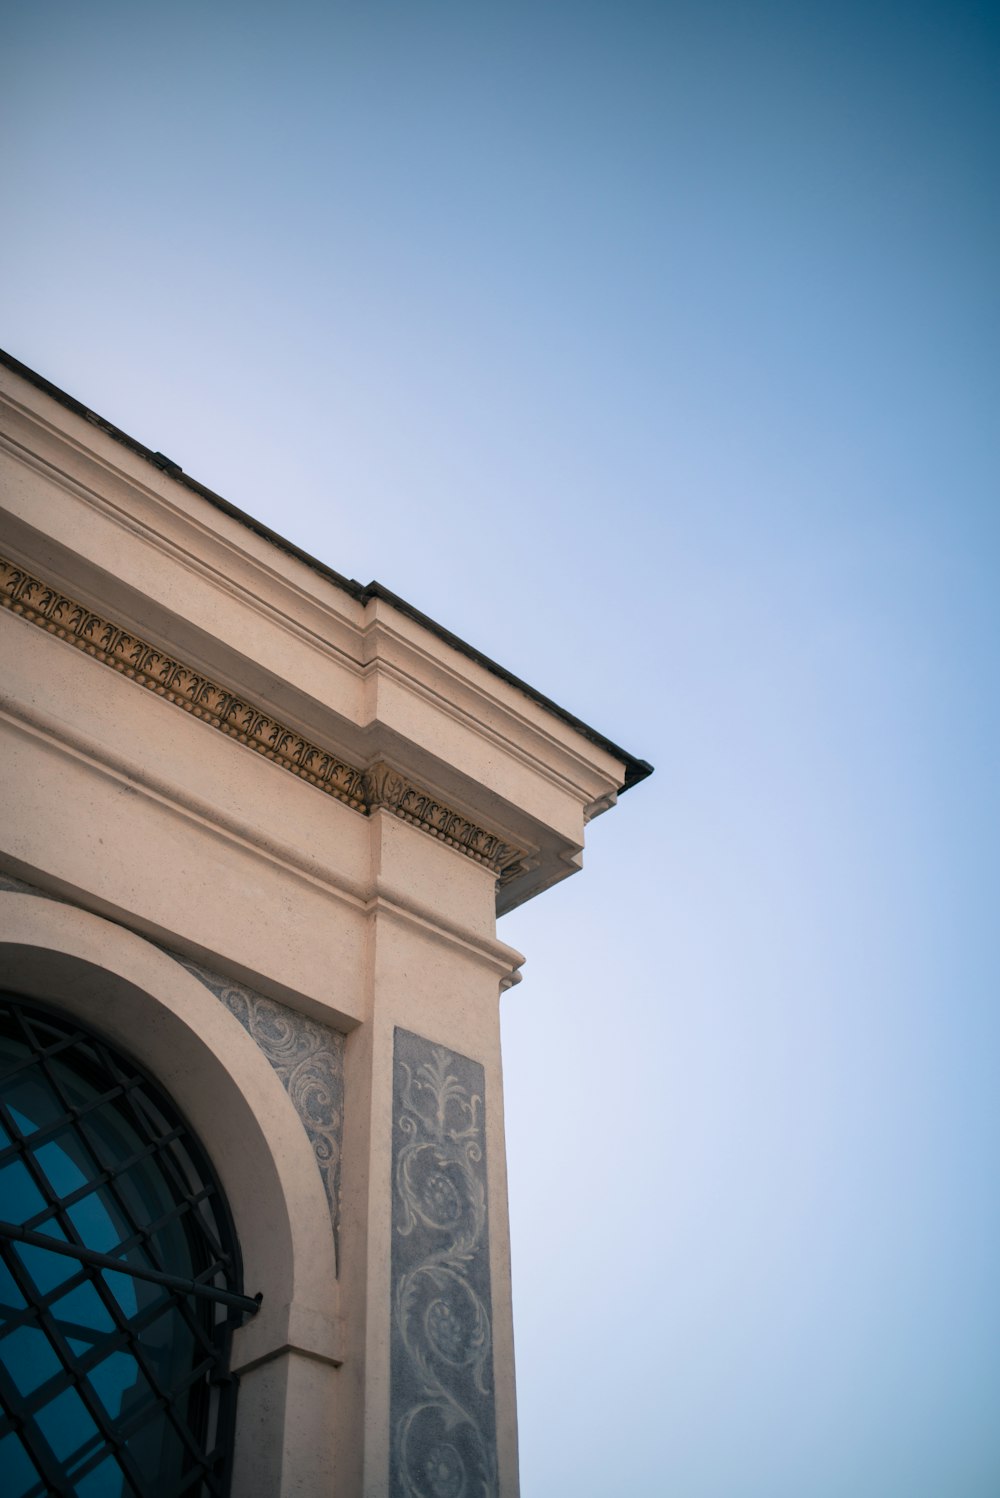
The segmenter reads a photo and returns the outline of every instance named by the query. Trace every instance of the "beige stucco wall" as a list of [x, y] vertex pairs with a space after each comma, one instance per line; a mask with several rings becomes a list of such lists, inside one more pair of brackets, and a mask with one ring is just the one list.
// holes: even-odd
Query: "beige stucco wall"
[[[8, 986], [61, 1005], [119, 1040], [173, 1093], [213, 1158], [234, 1210], [251, 1292], [263, 1292], [262, 1311], [236, 1338], [241, 1379], [235, 1493], [248, 1496], [389, 1493], [391, 1352], [393, 1307], [393, 1047], [396, 1026], [483, 1067], [498, 1493], [518, 1493], [516, 1420], [498, 1000], [523, 959], [496, 937], [497, 873], [446, 839], [449, 826], [468, 848], [503, 845], [511, 874], [501, 900], [523, 899], [577, 868], [587, 818], [612, 803], [624, 773], [620, 760], [381, 598], [362, 603], [7, 369], [0, 369], [0, 553], [10, 560], [0, 618], [1, 869], [37, 892], [0, 890], [0, 933]], [[89, 649], [66, 610], [51, 609], [52, 590], [185, 664], [360, 772], [383, 763], [413, 791], [384, 808], [348, 804], [232, 737]], [[248, 1031], [178, 957], [326, 1029], [343, 1037], [338, 1230], [294, 1099]]]

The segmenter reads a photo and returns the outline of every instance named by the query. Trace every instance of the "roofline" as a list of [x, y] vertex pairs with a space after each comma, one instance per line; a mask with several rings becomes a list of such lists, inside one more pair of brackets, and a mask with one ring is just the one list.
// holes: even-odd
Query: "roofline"
[[565, 709], [375, 580], [365, 586], [336, 571], [184, 472], [180, 466], [160, 452], [154, 452], [0, 348], [0, 363], [126, 448], [284, 552], [303, 563], [363, 605], [373, 599], [381, 599], [451, 647], [520, 692], [625, 765], [625, 778], [619, 792], [626, 791], [653, 773], [653, 765], [634, 756]]

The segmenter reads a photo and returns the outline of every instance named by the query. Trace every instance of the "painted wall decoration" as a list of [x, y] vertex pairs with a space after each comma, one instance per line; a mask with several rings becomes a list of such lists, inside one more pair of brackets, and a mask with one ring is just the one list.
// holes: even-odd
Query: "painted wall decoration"
[[312, 1144], [328, 1200], [339, 1262], [339, 1207], [344, 1085], [343, 1072], [344, 1035], [304, 1016], [289, 1007], [172, 952], [171, 956], [201, 981], [221, 1001], [260, 1047], [288, 1094]]
[[498, 1493], [484, 1116], [485, 1082], [482, 1065], [397, 1027], [394, 1046], [393, 1129], [391, 1400], [391, 1498], [493, 1498]]

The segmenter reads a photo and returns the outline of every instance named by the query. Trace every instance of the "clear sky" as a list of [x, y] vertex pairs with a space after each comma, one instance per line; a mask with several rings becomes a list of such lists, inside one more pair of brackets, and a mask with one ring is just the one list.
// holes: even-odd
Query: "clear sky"
[[503, 1006], [523, 1498], [995, 1498], [1000, 1491], [1000, 941], [998, 346], [1000, 9], [996, 4], [427, 0], [273, 4], [11, 3], [2, 22], [2, 345], [87, 404], [340, 571], [387, 585], [658, 768], [591, 829], [584, 872], [500, 923], [530, 961]]

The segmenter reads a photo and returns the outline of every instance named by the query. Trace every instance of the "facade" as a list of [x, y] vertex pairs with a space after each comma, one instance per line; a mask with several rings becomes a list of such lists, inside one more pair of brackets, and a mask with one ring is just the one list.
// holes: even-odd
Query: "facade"
[[7, 1319], [0, 1335], [0, 1465], [11, 1493], [120, 1493], [514, 1498], [518, 1480], [498, 1001], [523, 959], [496, 936], [496, 917], [579, 868], [586, 824], [650, 769], [375, 584], [363, 589], [296, 550], [6, 356], [0, 372], [0, 618], [3, 817], [0, 821], [0, 1072], [0, 1235]]

